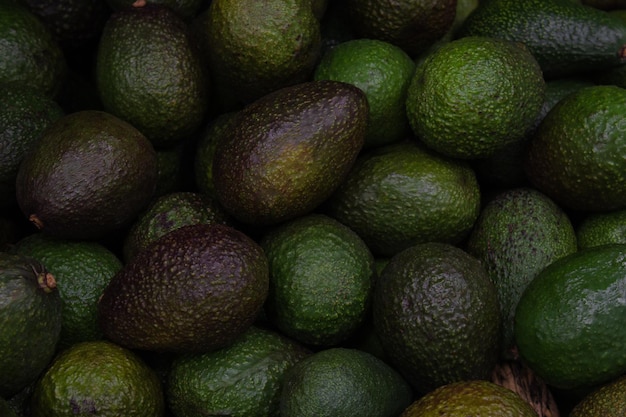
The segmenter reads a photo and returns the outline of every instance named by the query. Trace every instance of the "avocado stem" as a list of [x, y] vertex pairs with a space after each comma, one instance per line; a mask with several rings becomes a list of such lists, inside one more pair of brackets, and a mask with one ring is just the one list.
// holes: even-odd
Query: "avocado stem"
[[48, 293], [52, 292], [53, 289], [56, 288], [56, 281], [54, 277], [51, 273], [47, 272], [40, 272], [37, 277], [37, 279], [40, 289], [41, 287], [44, 291], [44, 292]]
[[42, 220], [35, 214], [31, 214], [28, 219], [30, 222], [34, 224], [37, 228], [41, 230], [42, 229], [44, 225]]

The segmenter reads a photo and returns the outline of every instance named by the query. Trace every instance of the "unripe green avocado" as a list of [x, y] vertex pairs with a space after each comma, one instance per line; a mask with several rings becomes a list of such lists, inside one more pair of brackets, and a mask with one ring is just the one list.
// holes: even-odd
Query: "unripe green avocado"
[[35, 381], [54, 356], [61, 331], [61, 302], [54, 278], [39, 261], [24, 256], [0, 252], [0, 396], [7, 398], [14, 395]]
[[539, 273], [528, 286], [519, 300], [515, 315], [515, 338], [520, 356], [549, 385], [562, 389], [590, 388], [626, 373], [626, 332], [623, 327], [626, 320], [626, 244], [610, 244], [583, 249], [554, 261]]
[[603, 11], [582, 5], [570, 0], [492, 0], [482, 2], [465, 21], [459, 31], [458, 36], [487, 36], [521, 42], [525, 44], [538, 61], [546, 78], [562, 77], [587, 71], [613, 67], [623, 64], [626, 59], [626, 22]]

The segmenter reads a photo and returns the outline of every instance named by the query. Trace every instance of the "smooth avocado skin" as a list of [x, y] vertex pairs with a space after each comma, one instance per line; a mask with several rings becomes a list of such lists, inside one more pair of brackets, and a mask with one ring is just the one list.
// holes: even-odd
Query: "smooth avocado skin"
[[213, 181], [217, 198], [225, 209], [234, 217], [243, 223], [262, 225], [276, 224], [310, 212], [325, 200], [344, 180], [363, 146], [369, 110], [366, 97], [363, 91], [352, 85], [338, 81], [321, 80], [307, 82], [284, 88], [269, 94], [242, 109], [237, 116], [237, 122], [230, 133], [223, 138], [218, 145], [213, 158]]
[[39, 261], [24, 256], [0, 252], [0, 396], [8, 399], [35, 381], [54, 356], [61, 331], [61, 302], [54, 278]]
[[626, 286], [626, 244], [610, 244], [580, 250], [554, 262], [541, 271], [525, 290], [517, 306], [515, 317], [515, 337], [520, 357], [549, 385], [562, 389], [573, 389], [593, 387], [617, 377], [626, 371], [626, 333], [623, 328], [626, 317], [624, 294]]
[[226, 346], [250, 326], [258, 315], [267, 296], [269, 284], [269, 271], [267, 259], [260, 246], [245, 234], [234, 228], [219, 224], [196, 224], [180, 227], [158, 239], [130, 260], [105, 289], [98, 305], [99, 323], [105, 335], [111, 340], [127, 348], [161, 352], [205, 352]]
[[55, 236], [71, 239], [93, 239], [102, 237], [127, 225], [149, 202], [155, 189], [158, 174], [156, 153], [150, 142], [133, 126], [106, 112], [94, 110], [85, 110], [69, 114], [57, 120], [44, 131], [40, 139], [29, 154], [25, 156], [18, 170], [16, 182], [16, 198], [21, 211], [38, 229]]
[[538, 61], [546, 78], [556, 78], [588, 71], [618, 66], [626, 62], [626, 22], [604, 11], [581, 5], [569, 0], [489, 0], [481, 3], [467, 18], [459, 30], [458, 37], [475, 35], [501, 38], [524, 43]]

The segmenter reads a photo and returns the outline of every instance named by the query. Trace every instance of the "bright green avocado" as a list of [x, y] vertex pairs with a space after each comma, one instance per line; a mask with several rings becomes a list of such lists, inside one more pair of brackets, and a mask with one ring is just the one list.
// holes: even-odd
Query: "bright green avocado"
[[549, 385], [563, 389], [590, 387], [606, 382], [626, 372], [626, 332], [623, 325], [626, 319], [626, 305], [624, 300], [626, 285], [626, 244], [612, 244], [583, 249], [557, 260], [542, 270], [528, 286], [519, 300], [515, 315], [515, 337], [520, 356]]

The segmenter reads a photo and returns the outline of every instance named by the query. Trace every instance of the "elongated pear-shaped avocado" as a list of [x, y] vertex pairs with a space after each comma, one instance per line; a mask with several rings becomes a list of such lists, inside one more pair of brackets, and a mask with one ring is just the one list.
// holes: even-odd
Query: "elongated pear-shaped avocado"
[[241, 110], [231, 132], [222, 139], [215, 152], [213, 164], [213, 180], [217, 197], [227, 211], [243, 223], [262, 225], [275, 224], [310, 212], [326, 199], [339, 185], [347, 175], [363, 145], [369, 109], [365, 93], [355, 86], [338, 81], [320, 80], [307, 82], [278, 90], [263, 97]]
[[626, 22], [610, 13], [568, 0], [493, 0], [483, 2], [469, 15], [459, 31], [458, 36], [487, 36], [521, 42], [525, 44], [538, 61], [546, 78], [556, 78], [580, 73], [591, 70], [597, 70], [619, 66], [626, 63]]
[[267, 259], [261, 247], [244, 233], [234, 228], [219, 224], [195, 224], [182, 227], [168, 233], [137, 253], [111, 281], [104, 291], [98, 303], [99, 322], [104, 334], [112, 341], [128, 348], [160, 352], [208, 352], [227, 345], [248, 328], [256, 318], [267, 296], [269, 285], [269, 269]]

